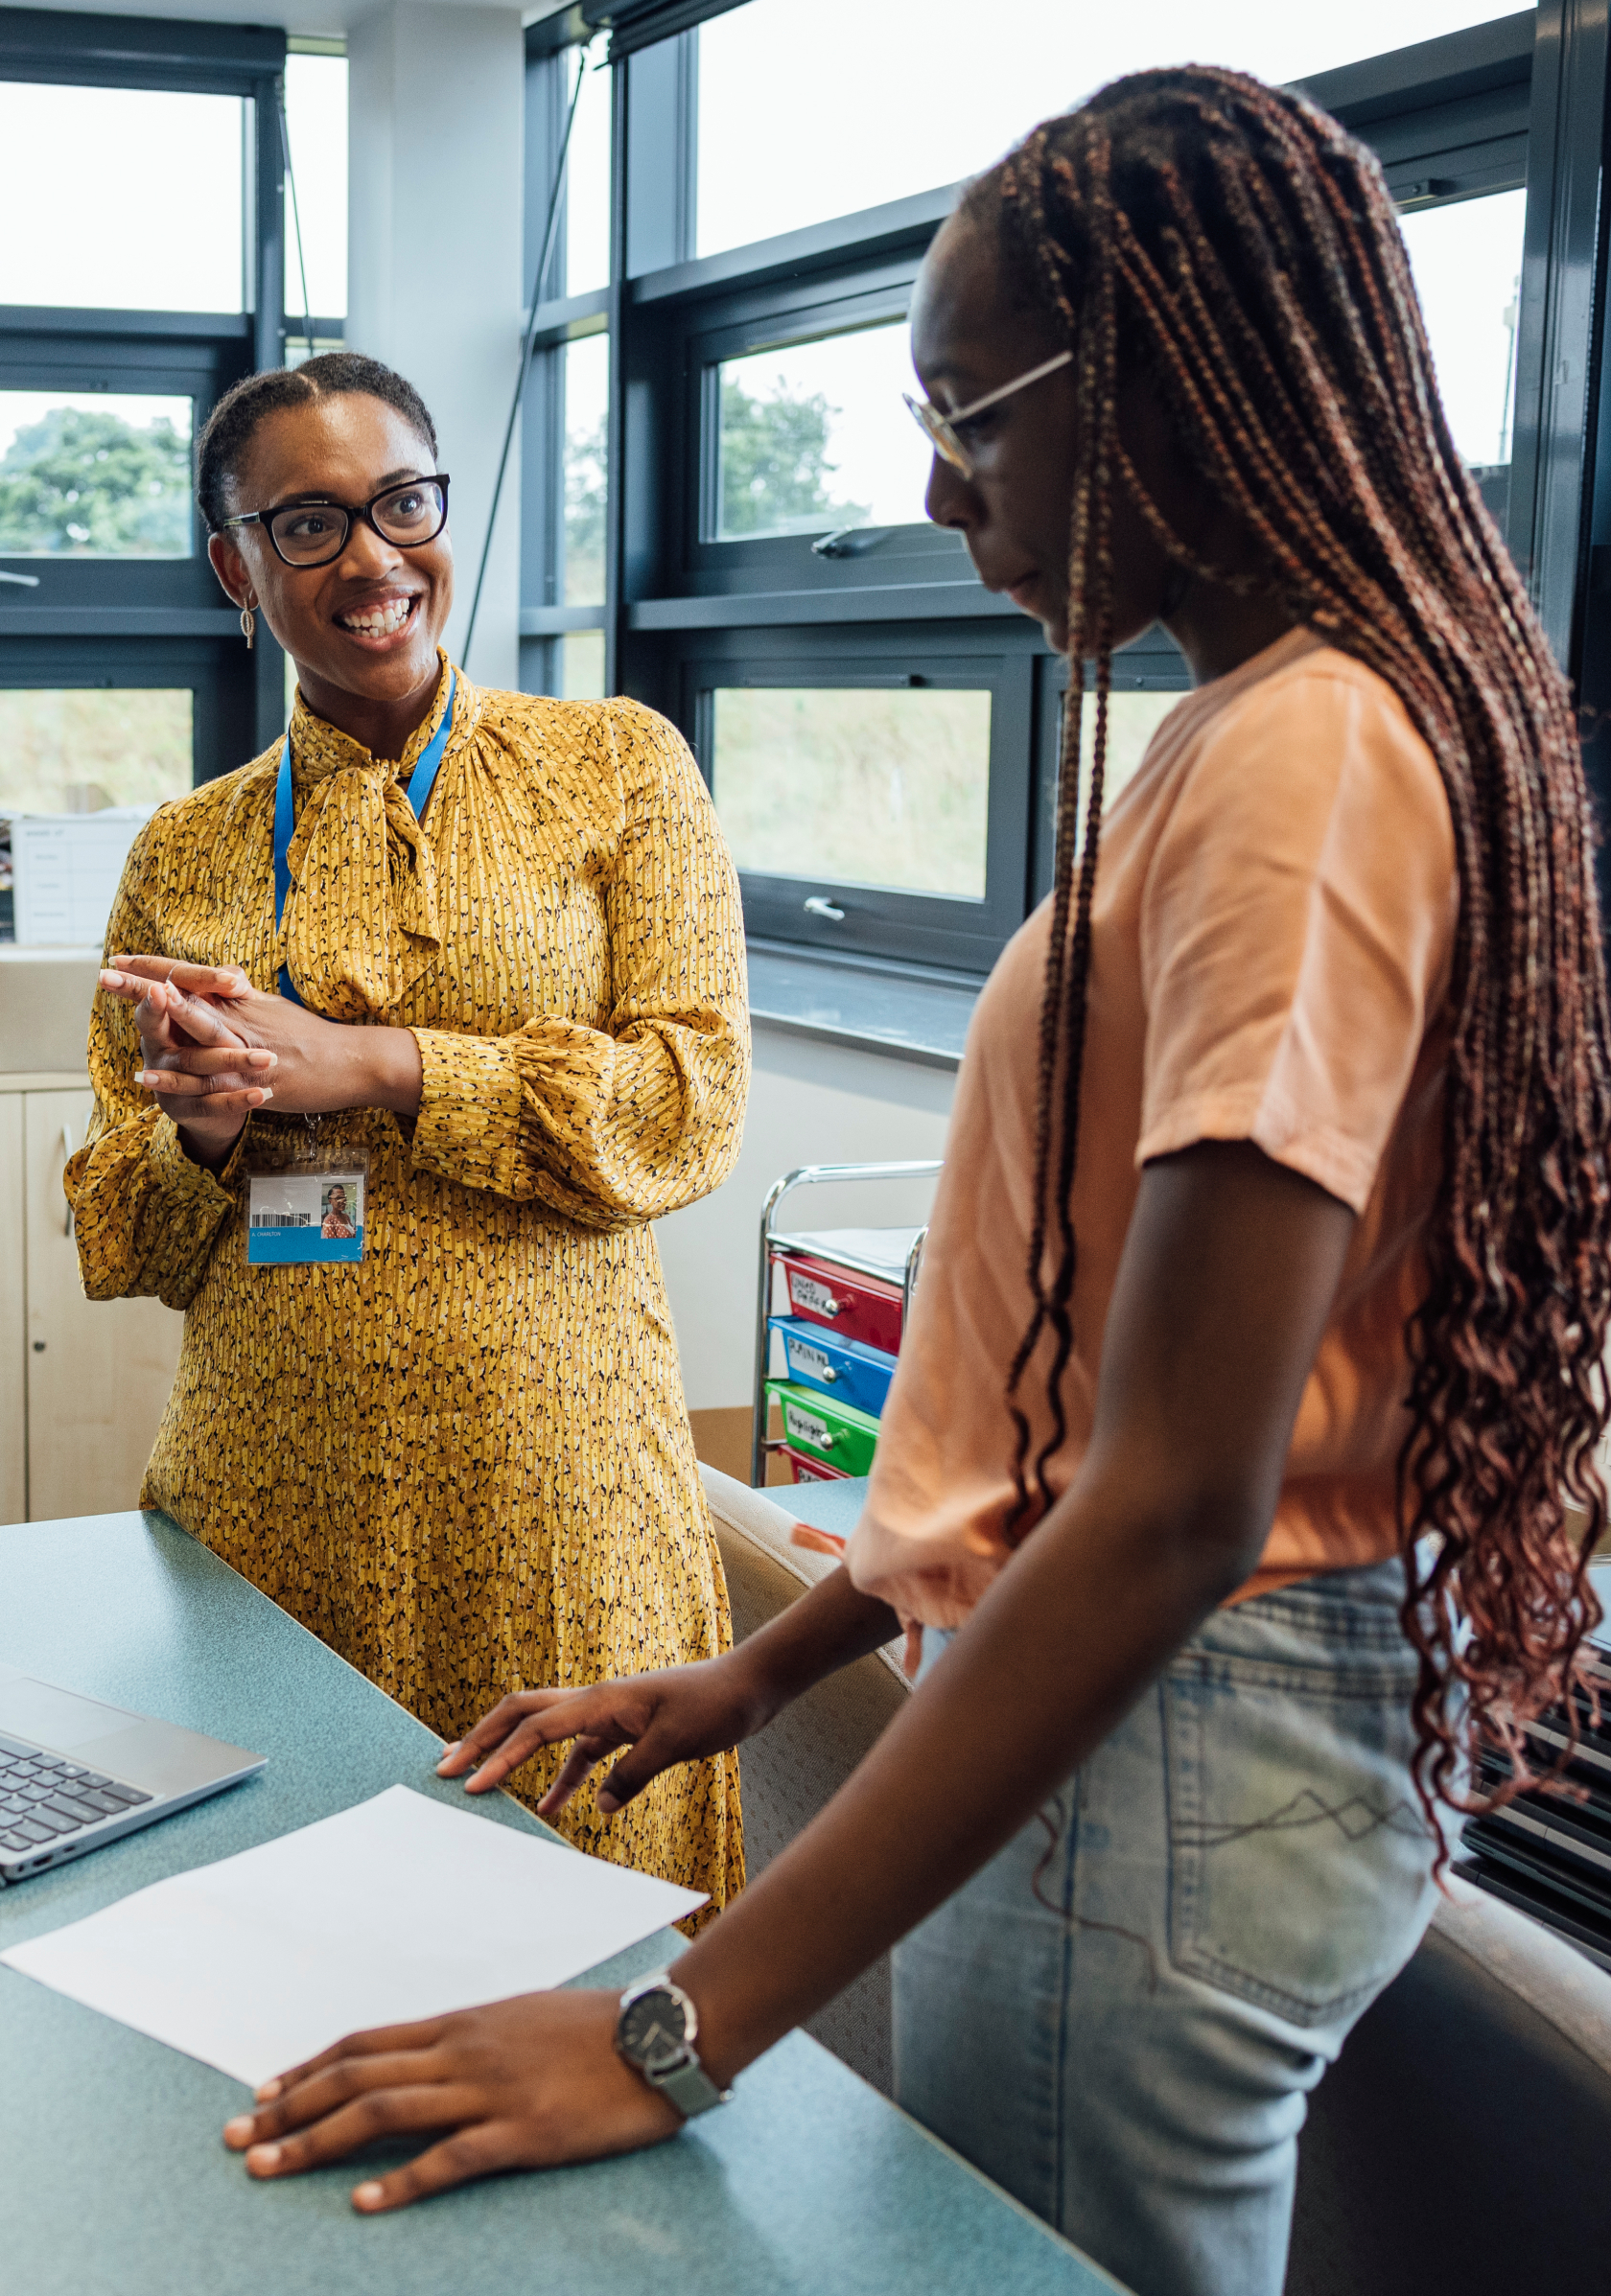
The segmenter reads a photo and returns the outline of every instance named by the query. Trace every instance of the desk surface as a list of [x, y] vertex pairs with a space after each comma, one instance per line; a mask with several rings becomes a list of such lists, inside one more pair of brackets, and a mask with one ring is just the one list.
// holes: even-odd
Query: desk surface
[[[385, 2296], [790, 2296], [793, 2291], [937, 2296], [995, 2287], [1008, 2296], [1095, 2296], [1114, 2284], [804, 2035], [794, 2032], [741, 2076], [735, 2100], [652, 2153], [473, 2186], [387, 2218], [362, 2220], [350, 2210], [351, 2164], [265, 2188], [251, 2185], [218, 2135], [245, 2094], [229, 2077], [0, 1967], [0, 2133], [8, 2284], [55, 2296], [309, 2296], [385, 2290]], [[73, 1920], [166, 1875], [243, 1849], [402, 1782], [462, 1806], [461, 1794], [432, 1775], [440, 1741], [162, 1516], [128, 1514], [0, 1529], [0, 1657], [86, 1693], [196, 1728], [268, 1755], [268, 1770], [236, 1789], [0, 1896], [0, 1948]], [[623, 1982], [669, 1959], [679, 1940], [665, 1933], [594, 1972], [592, 1982]], [[480, 1805], [490, 1821], [543, 1831], [516, 1802]]]

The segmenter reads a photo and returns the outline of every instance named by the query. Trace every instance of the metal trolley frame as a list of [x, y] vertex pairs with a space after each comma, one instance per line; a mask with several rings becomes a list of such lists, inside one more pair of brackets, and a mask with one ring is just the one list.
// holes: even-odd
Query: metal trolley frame
[[[775, 1261], [793, 1256], [809, 1257], [885, 1283], [889, 1280], [889, 1267], [844, 1249], [827, 1250], [808, 1234], [784, 1234], [774, 1224], [780, 1205], [795, 1189], [821, 1183], [932, 1178], [943, 1169], [940, 1160], [806, 1166], [786, 1173], [775, 1183], [765, 1198], [760, 1222], [751, 1471], [752, 1487], [763, 1485], [767, 1451], [784, 1448], [782, 1438], [768, 1438], [766, 1386], [769, 1374], [772, 1273]], [[927, 1231], [926, 1225], [918, 1229], [907, 1256], [902, 1285], [902, 1325], [909, 1311]]]

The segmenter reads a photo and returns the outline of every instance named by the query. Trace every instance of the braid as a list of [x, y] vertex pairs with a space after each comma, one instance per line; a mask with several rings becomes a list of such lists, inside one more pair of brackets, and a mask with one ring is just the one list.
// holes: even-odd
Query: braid
[[[1281, 598], [1294, 616], [1384, 678], [1431, 749], [1450, 803], [1459, 881], [1440, 1190], [1425, 1235], [1426, 1292], [1408, 1324], [1411, 1426], [1397, 1473], [1406, 1575], [1403, 1625], [1418, 1655], [1416, 1782], [1424, 1801], [1478, 1806], [1459, 1782], [1467, 1726], [1511, 1757], [1505, 1797], [1529, 1779], [1522, 1725], [1569, 1690], [1599, 1611], [1585, 1574], [1607, 1512], [1593, 1451], [1607, 1418], [1602, 1363], [1611, 1313], [1611, 1045], [1588, 805], [1569, 690], [1447, 428], [1403, 242], [1375, 157], [1306, 101], [1223, 70], [1134, 74], [1037, 131], [968, 193], [969, 210], [998, 227], [1006, 263], [1074, 347], [1078, 430], [1069, 550], [1070, 681], [1062, 739], [1054, 893], [1039, 1046], [1031, 1320], [1010, 1372], [1017, 1540], [1050, 1502], [1045, 1469], [1063, 1440], [1077, 1243], [1071, 1218], [1114, 617], [1109, 502], [1121, 481], [1160, 547], [1186, 574]], [[1254, 544], [1260, 569], [1249, 577], [1209, 565], [1184, 544], [1145, 490], [1117, 435], [1120, 370], [1154, 380], [1190, 460]], [[1051, 1433], [1034, 1457], [1018, 1387], [1048, 1331]], [[1076, 872], [1079, 759], [1088, 663], [1095, 664], [1092, 780]], [[1587, 1516], [1574, 1539], [1568, 1502]]]

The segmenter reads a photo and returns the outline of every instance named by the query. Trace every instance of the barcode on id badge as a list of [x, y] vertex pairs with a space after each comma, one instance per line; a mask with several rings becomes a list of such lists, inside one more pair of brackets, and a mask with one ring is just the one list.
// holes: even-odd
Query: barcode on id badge
[[258, 1212], [251, 1215], [250, 1225], [255, 1228], [275, 1228], [280, 1229], [304, 1228], [313, 1224], [312, 1215], [304, 1213], [278, 1214]]

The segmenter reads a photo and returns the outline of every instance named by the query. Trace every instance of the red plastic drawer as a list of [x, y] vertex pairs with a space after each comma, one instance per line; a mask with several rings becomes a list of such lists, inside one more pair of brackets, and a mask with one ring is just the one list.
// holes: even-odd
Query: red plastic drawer
[[894, 1356], [899, 1351], [903, 1302], [899, 1290], [828, 1264], [791, 1256], [782, 1261], [791, 1314], [829, 1327], [844, 1337], [858, 1340]]
[[792, 1479], [795, 1483], [847, 1479], [845, 1473], [784, 1445], [783, 1454], [790, 1464]]

